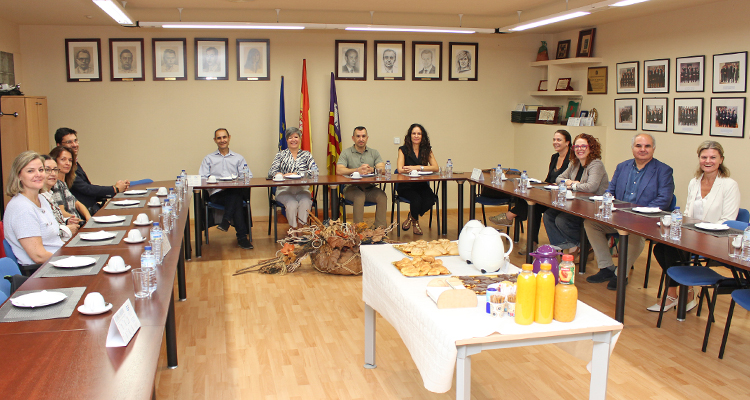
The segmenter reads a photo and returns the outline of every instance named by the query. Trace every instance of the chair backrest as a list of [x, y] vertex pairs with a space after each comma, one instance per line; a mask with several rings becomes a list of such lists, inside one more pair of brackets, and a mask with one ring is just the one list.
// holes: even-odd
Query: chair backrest
[[673, 194], [673, 197], [668, 210], [666, 211], [672, 211], [675, 209], [677, 200], [676, 195]]
[[[4, 239], [4, 230], [3, 223], [4, 222], [0, 221], [0, 241], [3, 241]], [[6, 257], [6, 252], [4, 246], [0, 248], [0, 258], [5, 257]]]
[[13, 252], [11, 247], [7, 239], [3, 239], [3, 247], [5, 252], [6, 258], [7, 258], [11, 259], [14, 263], [18, 264], [17, 258], [16, 257]]
[[749, 210], [743, 208], [739, 208], [739, 210], [738, 214], [736, 218], [736, 221], [742, 221], [740, 222], [750, 223], [750, 211], [747, 211]]
[[144, 184], [148, 184], [153, 183], [153, 180], [151, 179], [143, 179], [139, 180], [131, 181], [130, 184], [132, 186]]
[[21, 272], [17, 264], [9, 258], [5, 257], [0, 259], [0, 292], [6, 296], [7, 299], [11, 294], [11, 285], [9, 281], [5, 279], [1, 279], [5, 276], [21, 275]]
[[723, 223], [732, 228], [745, 231], [744, 230], [750, 225], [746, 222], [740, 221], [730, 221], [732, 220]]

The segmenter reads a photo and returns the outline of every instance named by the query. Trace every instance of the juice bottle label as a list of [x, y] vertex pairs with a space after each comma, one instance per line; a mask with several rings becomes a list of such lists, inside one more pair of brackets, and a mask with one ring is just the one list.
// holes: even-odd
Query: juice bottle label
[[559, 283], [564, 284], [570, 284], [570, 285], [574, 284], [575, 272], [575, 264], [571, 263], [564, 262], [559, 265]]

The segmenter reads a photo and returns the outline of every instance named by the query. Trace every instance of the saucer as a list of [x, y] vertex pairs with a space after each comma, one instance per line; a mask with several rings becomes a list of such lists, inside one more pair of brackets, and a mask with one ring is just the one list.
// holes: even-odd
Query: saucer
[[302, 178], [302, 175], [296, 174], [289, 174], [291, 175], [287, 175], [286, 178], [291, 179], [298, 179]]
[[161, 203], [155, 204], [148, 203], [146, 204], [150, 207], [160, 207], [162, 204]]
[[128, 265], [122, 270], [111, 270], [108, 265], [102, 268], [102, 270], [108, 273], [113, 274], [118, 274], [126, 272], [130, 270], [132, 266]]
[[274, 179], [276, 178], [272, 179], [274, 182], [282, 182], [285, 180], [283, 179]]
[[168, 193], [161, 194], [159, 193], [154, 194], [158, 197], [164, 197], [168, 196]]
[[362, 179], [362, 176], [360, 176], [356, 177], [352, 175], [348, 176], [351, 178], [349, 179]]
[[211, 181], [207, 180], [207, 183], [210, 184], [216, 184], [219, 182], [217, 181]]
[[123, 241], [130, 244], [135, 244], [144, 242], [146, 238], [144, 237], [138, 240], [132, 240], [126, 237], [127, 238], [123, 238]]
[[84, 305], [79, 306], [77, 309], [81, 314], [90, 315], [95, 315], [102, 314], [106, 312], [111, 310], [113, 307], [112, 303], [105, 303], [105, 307], [103, 309], [95, 311], [89, 311], [87, 307]]
[[134, 225], [141, 226], [147, 226], [152, 224], [154, 222], [150, 220], [144, 223], [140, 223], [136, 221], [133, 222]]

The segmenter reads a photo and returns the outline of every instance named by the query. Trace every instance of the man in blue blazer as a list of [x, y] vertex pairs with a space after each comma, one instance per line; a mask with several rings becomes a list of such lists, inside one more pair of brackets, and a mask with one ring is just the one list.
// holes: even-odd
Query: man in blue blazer
[[[631, 143], [632, 152], [635, 158], [623, 162], [618, 165], [611, 180], [607, 191], [614, 195], [615, 199], [624, 201], [646, 207], [657, 207], [668, 211], [672, 201], [674, 189], [673, 170], [667, 165], [654, 158], [655, 140], [651, 134], [641, 133], [634, 136]], [[617, 284], [616, 268], [609, 250], [608, 240], [606, 234], [617, 233], [616, 229], [591, 220], [585, 220], [584, 225], [585, 230], [597, 260], [599, 272], [586, 278], [587, 282], [594, 283], [608, 282], [607, 289], [616, 290]], [[645, 243], [645, 238], [630, 234], [628, 243], [627, 262], [627, 272], [643, 250]]]

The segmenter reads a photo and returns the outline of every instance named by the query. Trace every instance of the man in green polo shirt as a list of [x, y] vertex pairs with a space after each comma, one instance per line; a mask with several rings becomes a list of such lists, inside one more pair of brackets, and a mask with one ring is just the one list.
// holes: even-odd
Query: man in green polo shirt
[[[357, 171], [361, 175], [372, 174], [375, 168], [384, 169], [384, 163], [378, 151], [367, 147], [367, 142], [369, 137], [365, 127], [359, 126], [354, 129], [352, 138], [354, 142], [354, 146], [342, 150], [338, 160], [336, 171], [337, 175], [349, 175]], [[362, 222], [363, 218], [365, 201], [376, 203], [376, 213], [374, 227], [387, 226], [386, 220], [387, 206], [387, 197], [383, 190], [372, 184], [362, 184], [358, 185], [347, 185], [344, 191], [344, 197], [353, 203], [354, 223]]]

